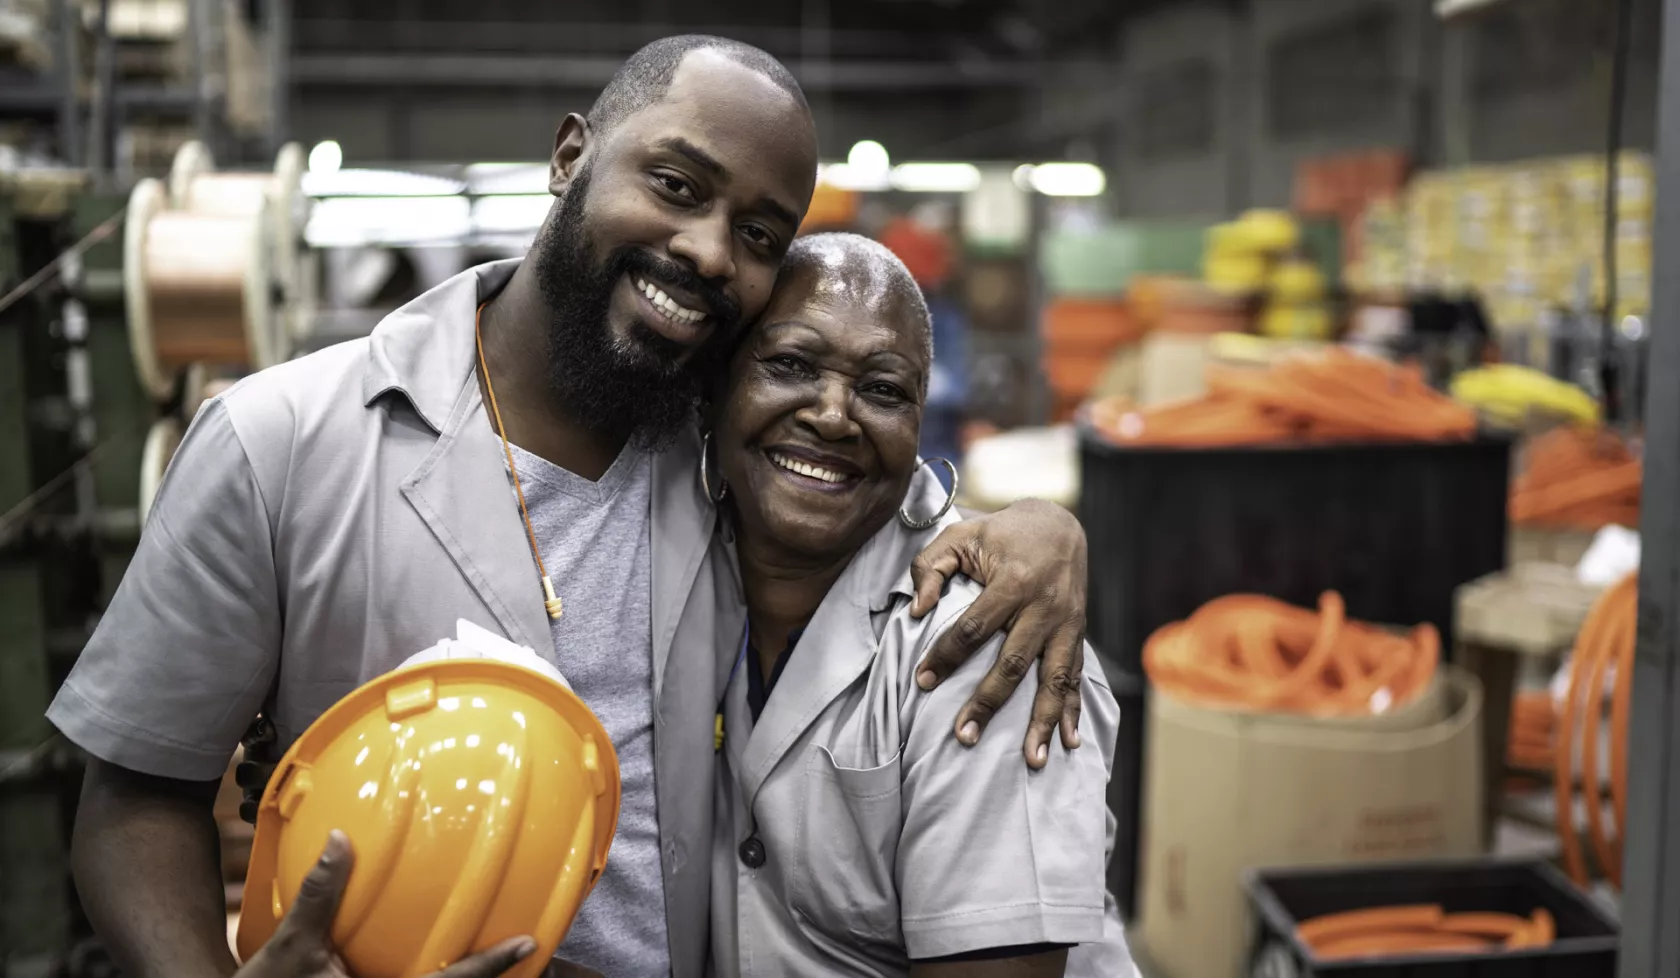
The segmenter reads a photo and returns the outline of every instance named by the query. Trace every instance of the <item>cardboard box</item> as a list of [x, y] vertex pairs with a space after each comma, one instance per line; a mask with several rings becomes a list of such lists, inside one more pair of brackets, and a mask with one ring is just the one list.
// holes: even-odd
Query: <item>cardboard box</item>
[[1438, 700], [1367, 721], [1325, 720], [1200, 709], [1158, 692], [1152, 696], [1146, 741], [1140, 934], [1148, 953], [1163, 978], [1241, 978], [1251, 921], [1240, 878], [1250, 868], [1361, 863], [1477, 854], [1482, 838], [1481, 687], [1471, 675], [1444, 665], [1437, 679]]

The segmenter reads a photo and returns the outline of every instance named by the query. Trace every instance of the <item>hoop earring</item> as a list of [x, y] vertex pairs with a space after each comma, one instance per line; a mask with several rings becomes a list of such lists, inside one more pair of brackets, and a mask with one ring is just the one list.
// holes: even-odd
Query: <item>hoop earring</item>
[[703, 491], [706, 497], [714, 506], [720, 503], [727, 496], [728, 486], [726, 481], [721, 482], [720, 491], [714, 496], [710, 486], [707, 461], [709, 453], [710, 435], [708, 431], [703, 437], [699, 468], [699, 476]]
[[932, 516], [924, 520], [916, 520], [909, 515], [907, 506], [900, 509], [898, 515], [901, 523], [909, 529], [918, 531], [928, 529], [936, 525], [951, 509], [954, 503], [959, 481], [958, 471], [951, 461], [941, 456], [923, 460], [922, 465], [934, 462], [942, 463], [951, 474], [951, 489], [943, 506]]

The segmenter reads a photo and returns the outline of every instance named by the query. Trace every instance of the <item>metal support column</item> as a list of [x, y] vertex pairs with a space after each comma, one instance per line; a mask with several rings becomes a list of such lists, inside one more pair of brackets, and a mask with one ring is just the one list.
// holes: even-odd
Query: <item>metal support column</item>
[[[1680, 276], [1654, 276], [1650, 349], [1651, 376], [1671, 379], [1647, 386], [1645, 474], [1642, 509], [1643, 560], [1640, 575], [1639, 618], [1630, 737], [1628, 821], [1624, 859], [1623, 940], [1619, 964], [1619, 978], [1655, 978], [1680, 975], [1680, 879], [1680, 732], [1680, 520], [1680, 383], [1680, 289]], [[1665, 0], [1659, 82], [1656, 216], [1653, 231], [1654, 267], [1663, 268], [1680, 259], [1680, 0]]]
[[290, 69], [292, 50], [292, 0], [268, 0], [265, 6], [266, 19], [263, 25], [267, 47], [267, 61], [270, 89], [268, 153], [272, 156], [290, 139], [291, 76]]
[[54, 6], [55, 42], [57, 46], [54, 66], [61, 102], [59, 120], [59, 155], [70, 165], [80, 165], [85, 147], [82, 142], [81, 102], [79, 89], [79, 49], [78, 36], [80, 28], [75, 6], [71, 0], [57, 0]]

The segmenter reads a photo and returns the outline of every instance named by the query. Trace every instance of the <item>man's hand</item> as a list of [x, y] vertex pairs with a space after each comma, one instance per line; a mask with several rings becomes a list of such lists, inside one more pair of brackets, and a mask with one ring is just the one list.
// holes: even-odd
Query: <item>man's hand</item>
[[[331, 926], [351, 870], [353, 855], [348, 839], [341, 832], [332, 833], [319, 861], [305, 878], [297, 898], [271, 939], [236, 973], [235, 978], [351, 978], [348, 970], [331, 946]], [[488, 950], [462, 960], [427, 978], [497, 978], [535, 951], [536, 942], [527, 936], [508, 940]]]
[[910, 612], [920, 618], [934, 608], [947, 580], [958, 571], [984, 585], [980, 596], [939, 639], [918, 668], [918, 685], [931, 690], [1001, 630], [1007, 630], [1007, 639], [993, 667], [956, 718], [956, 735], [965, 746], [975, 744], [992, 716], [1014, 691], [1036, 659], [1039, 665], [1039, 686], [1023, 748], [1028, 765], [1036, 769], [1047, 763], [1050, 733], [1059, 723], [1062, 742], [1069, 749], [1077, 748], [1087, 584], [1087, 549], [1084, 531], [1074, 516], [1053, 503], [1025, 499], [996, 514], [970, 519], [948, 528], [914, 559], [911, 576], [917, 592]]

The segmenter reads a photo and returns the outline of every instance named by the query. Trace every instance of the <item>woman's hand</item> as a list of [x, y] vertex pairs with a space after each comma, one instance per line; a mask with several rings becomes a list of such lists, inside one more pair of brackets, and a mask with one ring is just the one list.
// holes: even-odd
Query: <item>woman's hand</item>
[[933, 610], [948, 578], [959, 571], [983, 585], [982, 594], [937, 642], [918, 668], [918, 684], [926, 690], [934, 687], [967, 660], [997, 632], [1007, 630], [1007, 639], [993, 667], [956, 718], [956, 735], [964, 745], [974, 745], [995, 712], [1017, 688], [1036, 659], [1039, 670], [1039, 686], [1023, 748], [1028, 765], [1036, 769], [1046, 764], [1051, 731], [1059, 724], [1063, 746], [1077, 748], [1087, 584], [1087, 547], [1084, 531], [1075, 517], [1060, 507], [1042, 500], [1023, 500], [997, 513], [968, 519], [943, 531], [911, 564], [916, 593], [911, 612], [918, 618]]

